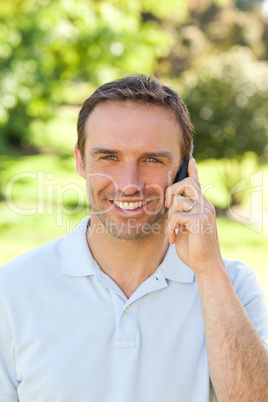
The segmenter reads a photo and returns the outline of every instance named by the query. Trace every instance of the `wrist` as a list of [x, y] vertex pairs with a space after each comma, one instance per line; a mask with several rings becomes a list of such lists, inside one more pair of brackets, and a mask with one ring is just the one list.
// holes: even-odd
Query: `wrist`
[[201, 297], [211, 297], [219, 299], [222, 294], [222, 299], [225, 299], [230, 289], [233, 291], [233, 287], [228, 273], [225, 265], [222, 260], [221, 261], [217, 261], [208, 265], [206, 271], [199, 272], [195, 274], [195, 276], [200, 296]]
[[198, 264], [198, 265], [194, 271], [196, 279], [199, 282], [205, 281], [205, 282], [209, 281], [213, 281], [217, 279], [221, 274], [226, 273], [227, 273], [227, 270], [223, 261], [221, 255], [219, 256], [215, 256], [211, 259], [210, 260], [206, 259], [205, 263], [201, 264]]

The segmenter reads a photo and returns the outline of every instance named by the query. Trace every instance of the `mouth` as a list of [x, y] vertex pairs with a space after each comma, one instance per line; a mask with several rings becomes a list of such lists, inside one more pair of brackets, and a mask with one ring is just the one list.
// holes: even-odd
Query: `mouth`
[[123, 202], [115, 201], [114, 199], [113, 203], [119, 208], [123, 210], [133, 210], [141, 208], [145, 206], [148, 202], [148, 201], [129, 202]]

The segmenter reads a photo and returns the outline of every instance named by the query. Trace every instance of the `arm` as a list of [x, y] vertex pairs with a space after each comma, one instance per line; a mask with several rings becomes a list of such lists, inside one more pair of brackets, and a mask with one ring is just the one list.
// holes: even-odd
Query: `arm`
[[259, 336], [250, 319], [246, 311], [240, 301], [234, 289], [228, 274], [224, 266], [215, 267], [215, 275], [203, 276], [196, 276], [201, 302], [206, 340], [208, 360], [211, 378], [217, 397], [219, 401], [264, 401], [268, 400], [268, 356]]
[[[221, 256], [217, 233], [215, 209], [204, 196], [201, 191], [198, 176], [197, 169], [193, 160], [189, 164], [189, 178], [173, 185], [167, 189], [166, 200], [166, 206], [170, 207], [169, 216], [169, 227], [168, 232], [171, 243], [175, 243], [177, 252], [182, 261], [193, 269], [198, 287], [201, 302], [205, 333], [210, 376], [219, 402], [240, 401], [268, 401], [268, 355], [263, 344], [244, 307], [240, 301], [233, 286]], [[198, 202], [190, 212], [186, 212], [194, 201]], [[181, 196], [184, 192], [189, 199]], [[177, 228], [179, 233], [174, 233]]]

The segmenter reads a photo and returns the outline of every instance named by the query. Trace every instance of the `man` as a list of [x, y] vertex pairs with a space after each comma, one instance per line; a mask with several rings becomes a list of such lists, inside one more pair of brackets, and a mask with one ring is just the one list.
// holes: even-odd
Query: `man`
[[214, 208], [201, 192], [195, 160], [190, 158], [187, 179], [174, 183], [176, 175], [184, 160], [192, 151], [192, 128], [187, 109], [178, 95], [171, 89], [161, 85], [152, 77], [142, 75], [135, 77], [129, 77], [102, 86], [83, 104], [78, 121], [78, 143], [75, 148], [77, 172], [86, 179], [88, 199], [91, 207], [91, 216], [84, 219], [76, 229], [63, 238], [49, 243], [7, 264], [0, 271], [1, 304], [0, 323], [0, 400], [4, 402], [52, 402], [151, 402], [260, 401], [268, 401], [268, 359], [265, 341], [268, 335], [267, 316], [262, 293], [251, 270], [237, 261], [222, 260], [218, 241]]

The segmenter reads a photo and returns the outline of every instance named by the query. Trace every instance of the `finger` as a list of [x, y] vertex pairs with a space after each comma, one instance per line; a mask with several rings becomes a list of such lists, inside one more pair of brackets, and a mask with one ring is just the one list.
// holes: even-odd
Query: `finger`
[[178, 195], [176, 194], [182, 195], [183, 193], [189, 198], [192, 200], [197, 202], [202, 205], [206, 205], [206, 200], [208, 204], [208, 201], [205, 197], [201, 190], [201, 189], [197, 184], [193, 178], [189, 177], [181, 181], [170, 186], [166, 188], [165, 197], [165, 205], [168, 209], [171, 205], [173, 200], [174, 195]]
[[188, 216], [188, 214], [187, 213], [179, 212], [174, 212], [169, 218], [169, 224], [168, 224], [170, 232], [171, 231], [175, 231], [179, 226], [184, 225], [184, 227], [186, 227], [188, 223], [192, 221], [192, 217]]
[[188, 169], [188, 176], [192, 178], [195, 182], [200, 189], [201, 187], [200, 181], [199, 179], [198, 170], [196, 164], [196, 162], [194, 158], [192, 158], [189, 160]]
[[201, 194], [204, 196], [201, 198], [203, 201], [203, 205], [200, 201], [199, 203], [204, 206], [211, 211], [213, 215], [216, 216], [215, 209], [213, 205], [207, 199], [204, 195], [202, 191], [202, 190], [199, 178], [198, 170], [196, 164], [196, 162], [194, 158], [189, 159], [188, 172], [189, 177], [193, 179], [197, 185], [201, 190]]
[[192, 209], [188, 212], [191, 213], [204, 212], [204, 208], [197, 203], [191, 208], [192, 204], [193, 206], [194, 201], [190, 199], [183, 196], [176, 194], [178, 195], [174, 195], [172, 203], [168, 213], [170, 215], [175, 212], [187, 212], [190, 208]]
[[170, 244], [174, 244], [176, 240], [176, 233], [174, 229], [173, 231], [170, 227], [169, 222], [167, 222], [167, 232]]
[[194, 234], [207, 233], [205, 234], [211, 233], [212, 228], [212, 224], [210, 223], [207, 215], [202, 213], [189, 214], [184, 212], [177, 212], [172, 215], [169, 219], [169, 227], [170, 231], [174, 231], [178, 228], [182, 226], [189, 232]]

